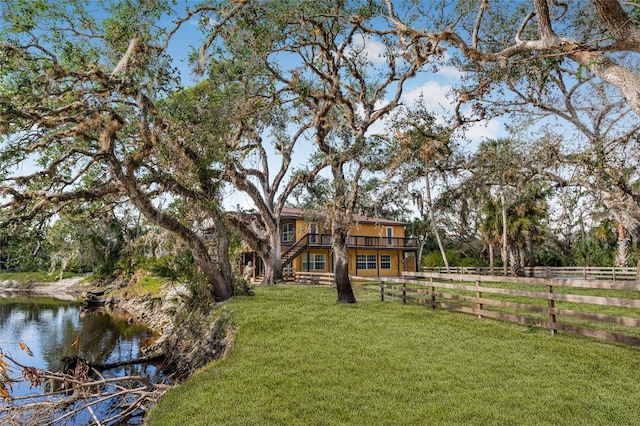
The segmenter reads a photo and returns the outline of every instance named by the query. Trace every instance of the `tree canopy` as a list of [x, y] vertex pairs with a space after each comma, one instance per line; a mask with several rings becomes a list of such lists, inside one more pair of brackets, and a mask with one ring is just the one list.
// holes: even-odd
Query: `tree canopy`
[[[637, 146], [640, 78], [637, 63], [640, 6], [636, 1], [594, 0], [576, 5], [538, 0], [506, 4], [488, 0], [451, 2], [341, 1], [204, 1], [186, 7], [158, 0], [28, 2], [4, 0], [0, 2], [0, 217], [3, 235], [22, 235], [25, 242], [58, 220], [81, 212], [117, 220], [132, 206], [150, 223], [171, 232], [185, 244], [209, 283], [210, 297], [224, 301], [233, 295], [232, 241], [236, 233], [265, 261], [264, 283], [276, 283], [282, 275], [279, 217], [284, 206], [304, 188], [321, 195], [310, 199], [330, 217], [339, 301], [355, 302], [348, 275], [346, 243], [353, 214], [406, 211], [413, 199], [426, 202], [433, 235], [445, 260], [448, 248], [475, 245], [476, 256], [500, 243], [503, 265], [534, 262], [536, 251], [547, 250], [570, 263], [575, 241], [589, 239], [585, 227], [596, 229], [604, 216], [618, 224], [617, 235], [626, 247], [638, 234], [640, 219]], [[436, 79], [442, 67], [455, 67], [461, 75], [450, 116], [442, 116], [405, 98], [409, 84], [425, 77]], [[194, 82], [188, 84], [169, 54], [171, 43], [194, 22], [199, 31], [190, 56]], [[462, 144], [469, 124], [491, 118], [506, 120], [509, 137], [484, 141], [476, 149]], [[234, 208], [224, 202], [229, 193], [242, 193], [252, 207]], [[94, 241], [96, 249], [119, 251], [121, 244]], [[0, 238], [3, 258], [10, 243]], [[619, 259], [629, 258], [621, 241]]]

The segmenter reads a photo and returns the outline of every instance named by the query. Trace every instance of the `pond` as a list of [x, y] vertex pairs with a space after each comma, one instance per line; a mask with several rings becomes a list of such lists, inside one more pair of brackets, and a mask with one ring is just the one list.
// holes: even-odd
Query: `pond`
[[[126, 315], [104, 310], [86, 310], [81, 302], [38, 297], [0, 297], [0, 350], [10, 356], [20, 364], [50, 371], [60, 371], [63, 367], [62, 358], [76, 355], [94, 364], [106, 364], [135, 359], [140, 356], [140, 349], [154, 342], [156, 337], [152, 331], [143, 324], [131, 320]], [[165, 379], [160, 369], [151, 364], [140, 364], [120, 367], [101, 372], [105, 378], [139, 375], [147, 378], [153, 383], [158, 383]], [[11, 393], [13, 398], [43, 391], [41, 389], [30, 389], [28, 383], [15, 383]], [[33, 356], [20, 349], [20, 341], [27, 345]], [[0, 398], [0, 411], [5, 403]], [[2, 423], [2, 413], [0, 413], [0, 423]]]

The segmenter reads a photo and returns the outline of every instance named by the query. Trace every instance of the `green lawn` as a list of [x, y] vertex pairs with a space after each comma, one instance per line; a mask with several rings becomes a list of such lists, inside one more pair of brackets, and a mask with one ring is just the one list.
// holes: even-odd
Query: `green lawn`
[[[4, 271], [0, 273], [0, 282], [5, 281], [11, 281], [22, 284], [30, 284], [38, 282], [53, 282], [59, 280], [59, 273], [50, 274], [45, 272], [8, 272]], [[65, 272], [62, 278], [70, 278], [80, 275], [70, 272]]]
[[226, 359], [213, 363], [182, 385], [169, 392], [152, 411], [148, 419], [148, 425], [391, 425], [463, 424], [636, 425], [640, 418], [640, 350], [567, 334], [550, 337], [545, 329], [524, 333], [525, 327], [421, 306], [379, 301], [377, 292], [358, 291], [359, 304], [349, 306], [335, 304], [335, 290], [322, 287], [294, 286], [257, 287], [256, 296], [236, 298], [222, 308], [232, 310], [238, 332], [236, 348]]

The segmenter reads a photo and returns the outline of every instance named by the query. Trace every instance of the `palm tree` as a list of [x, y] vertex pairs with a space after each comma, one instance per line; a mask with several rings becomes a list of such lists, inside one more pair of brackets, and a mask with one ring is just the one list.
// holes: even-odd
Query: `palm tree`
[[[542, 220], [547, 217], [547, 201], [546, 203], [547, 191], [543, 186], [534, 182], [535, 183], [529, 184], [510, 207], [508, 216], [509, 218], [509, 238], [513, 243], [519, 254], [519, 266], [533, 266], [533, 248], [535, 240], [542, 234]], [[517, 275], [517, 265], [514, 263], [516, 267], [512, 268], [512, 274]], [[528, 262], [526, 259], [528, 251]]]
[[480, 146], [472, 161], [472, 165], [474, 169], [474, 180], [481, 184], [497, 190], [500, 200], [502, 232], [502, 248], [501, 253], [503, 260], [503, 274], [507, 275], [509, 242], [508, 238], [508, 209], [509, 203], [507, 198], [513, 199], [513, 189], [522, 186], [522, 182], [526, 180], [523, 172], [524, 156], [515, 141], [511, 139], [501, 138], [483, 141]]
[[482, 241], [488, 247], [489, 261], [491, 274], [493, 274], [494, 266], [494, 247], [500, 245], [502, 234], [502, 220], [500, 216], [500, 209], [497, 203], [493, 197], [489, 197], [482, 206], [482, 220], [480, 226], [480, 230]]

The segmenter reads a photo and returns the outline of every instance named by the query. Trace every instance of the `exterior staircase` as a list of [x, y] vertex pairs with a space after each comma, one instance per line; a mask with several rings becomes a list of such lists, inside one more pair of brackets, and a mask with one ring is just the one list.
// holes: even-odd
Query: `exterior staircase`
[[309, 243], [309, 234], [307, 234], [294, 243], [287, 251], [282, 254], [282, 265], [284, 269], [291, 265], [292, 261], [304, 251], [308, 247]]

